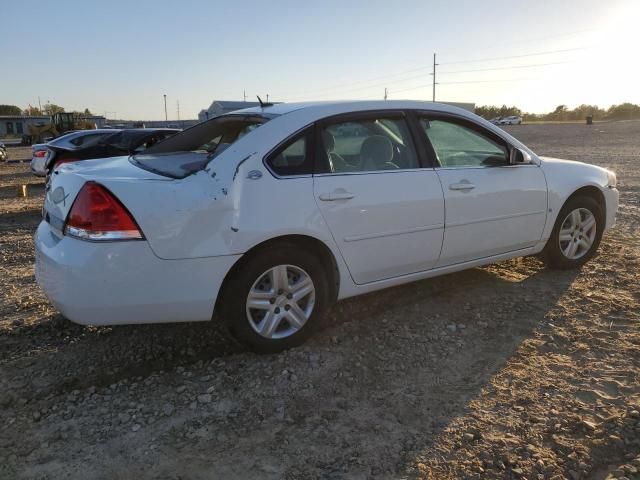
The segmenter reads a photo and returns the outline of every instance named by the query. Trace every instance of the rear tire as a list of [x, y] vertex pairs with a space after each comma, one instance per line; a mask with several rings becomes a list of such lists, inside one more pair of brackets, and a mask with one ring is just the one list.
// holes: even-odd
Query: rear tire
[[223, 288], [218, 305], [223, 320], [235, 338], [258, 353], [274, 353], [300, 345], [311, 335], [323, 318], [329, 303], [329, 285], [327, 272], [318, 258], [312, 252], [304, 251], [291, 243], [274, 245], [249, 254], [231, 273]]
[[577, 196], [567, 201], [560, 211], [550, 237], [542, 253], [542, 259], [548, 267], [558, 269], [572, 269], [581, 267], [594, 256], [601, 241], [605, 223], [605, 218], [602, 207], [594, 198], [585, 196]]

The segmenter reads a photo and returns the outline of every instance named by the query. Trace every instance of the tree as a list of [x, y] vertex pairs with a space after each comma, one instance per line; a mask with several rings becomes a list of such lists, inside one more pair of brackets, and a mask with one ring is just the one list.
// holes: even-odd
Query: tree
[[55, 115], [53, 114], [64, 112], [65, 110], [64, 108], [58, 105], [50, 103], [47, 103], [43, 109], [43, 112], [47, 115]]
[[92, 112], [87, 108], [85, 108], [84, 113], [83, 111], [84, 115], [92, 115]]
[[552, 119], [555, 120], [564, 120], [567, 115], [568, 110], [567, 106], [563, 104], [564, 105], [558, 105], [552, 114]]
[[0, 115], [21, 115], [22, 111], [20, 108], [14, 105], [0, 105]]
[[613, 105], [608, 109], [607, 113], [606, 118], [611, 119], [635, 119], [640, 118], [640, 105], [633, 104], [629, 102], [618, 105]]
[[520, 109], [514, 106], [509, 107], [505, 105], [501, 107], [493, 106], [480, 106], [475, 108], [475, 113], [480, 116], [486, 119], [491, 119], [495, 117], [501, 117], [510, 116], [514, 115], [521, 116], [522, 113]]
[[24, 111], [25, 116], [26, 115], [33, 116], [41, 116], [42, 114], [41, 110], [39, 108], [29, 105]]

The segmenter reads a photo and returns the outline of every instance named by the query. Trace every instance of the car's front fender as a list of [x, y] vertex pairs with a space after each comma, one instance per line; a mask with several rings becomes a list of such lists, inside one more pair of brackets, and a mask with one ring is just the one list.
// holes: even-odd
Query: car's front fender
[[[548, 239], [561, 209], [570, 196], [579, 190], [588, 187], [595, 188], [601, 193], [605, 203], [603, 207], [608, 217], [617, 210], [617, 194], [615, 199], [609, 194], [608, 175], [607, 170], [601, 167], [580, 162], [545, 157], [541, 157], [541, 167], [546, 177], [548, 188], [548, 218], [543, 235], [544, 242]], [[607, 218], [607, 228], [612, 225], [609, 218]]]

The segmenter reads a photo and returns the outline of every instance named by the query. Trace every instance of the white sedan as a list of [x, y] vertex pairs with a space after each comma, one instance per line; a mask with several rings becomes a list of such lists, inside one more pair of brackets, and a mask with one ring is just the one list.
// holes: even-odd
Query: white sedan
[[604, 232], [614, 225], [619, 200], [613, 171], [579, 162], [540, 157], [503, 130], [466, 111], [446, 105], [409, 101], [371, 101], [266, 105], [221, 116], [195, 126], [135, 156], [66, 164], [56, 169], [47, 188], [42, 220], [35, 235], [37, 280], [53, 304], [71, 321], [92, 325], [223, 320], [240, 340], [259, 351], [276, 351], [300, 344], [314, 329], [329, 306], [337, 300], [392, 286], [520, 256], [540, 254], [551, 268], [577, 268], [594, 256]]
[[506, 116], [508, 117], [501, 118], [498, 123], [498, 124], [503, 125], [520, 125], [522, 122], [522, 118], [518, 116]]

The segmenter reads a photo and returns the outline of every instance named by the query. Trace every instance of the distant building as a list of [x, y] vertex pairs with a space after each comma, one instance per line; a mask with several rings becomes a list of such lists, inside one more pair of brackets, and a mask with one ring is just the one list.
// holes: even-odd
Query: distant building
[[[26, 116], [20, 115], [14, 116], [4, 115], [0, 115], [0, 137], [13, 136], [21, 137], [21, 136], [29, 133], [29, 126], [47, 124], [51, 122], [51, 116]], [[105, 124], [106, 119], [102, 116], [95, 116], [91, 115], [87, 116], [82, 115], [80, 118], [96, 125], [97, 128], [102, 128]]]
[[436, 102], [452, 106], [458, 107], [464, 109], [473, 113], [475, 112], [475, 103], [454, 102], [450, 102], [443, 101], [441, 102]]
[[208, 109], [204, 109], [199, 112], [198, 117], [199, 121], [205, 121], [223, 114], [242, 109], [259, 106], [259, 102], [233, 101], [224, 101], [214, 100], [211, 104]]

